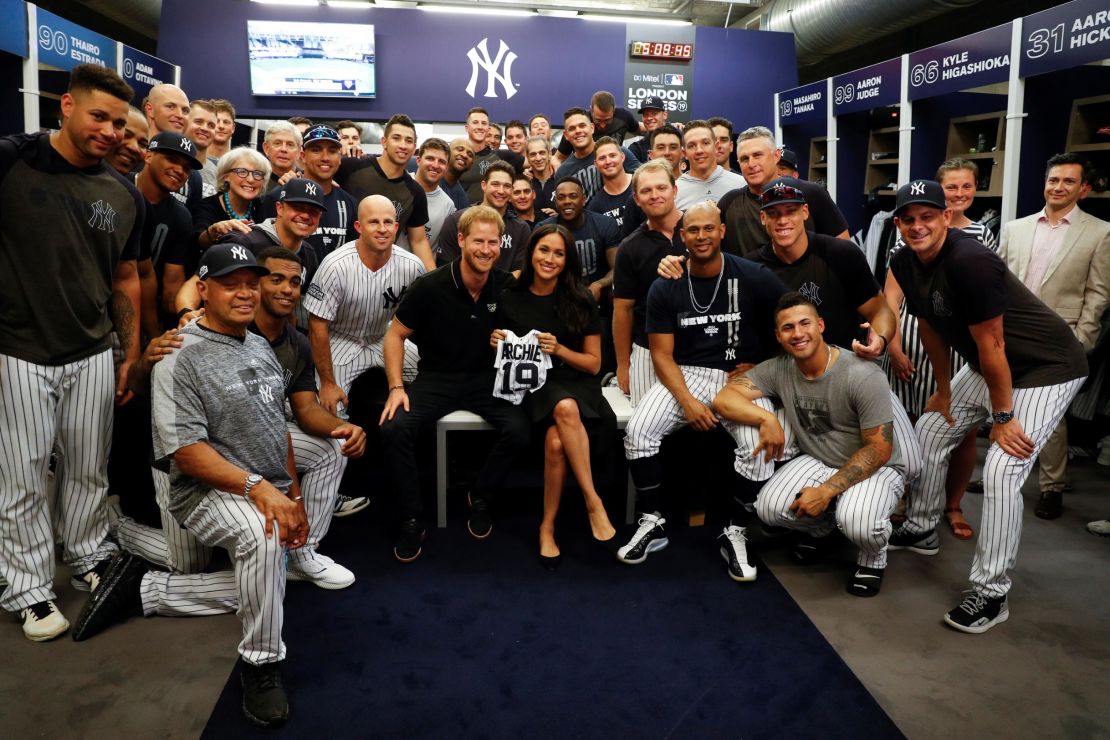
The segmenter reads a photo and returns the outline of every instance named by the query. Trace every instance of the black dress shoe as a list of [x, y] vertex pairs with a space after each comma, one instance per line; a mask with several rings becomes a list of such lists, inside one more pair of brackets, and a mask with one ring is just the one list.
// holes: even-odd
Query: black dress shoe
[[133, 554], [121, 551], [113, 559], [102, 576], [98, 586], [91, 594], [77, 620], [73, 633], [74, 641], [83, 641], [97, 634], [115, 623], [125, 621], [128, 617], [142, 614], [140, 588], [142, 577], [150, 569], [147, 563]]
[[551, 556], [545, 556], [539, 553], [538, 557], [541, 564], [547, 572], [555, 572], [561, 563], [561, 555]]
[[1049, 520], [1059, 518], [1062, 513], [1062, 492], [1058, 491], [1042, 491], [1039, 501], [1034, 512], [1038, 518]]

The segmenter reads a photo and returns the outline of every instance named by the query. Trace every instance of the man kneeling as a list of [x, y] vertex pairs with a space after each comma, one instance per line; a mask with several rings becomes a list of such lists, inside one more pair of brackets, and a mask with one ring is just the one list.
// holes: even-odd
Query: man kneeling
[[[814, 304], [796, 291], [782, 296], [775, 310], [775, 335], [786, 354], [763, 362], [723, 388], [714, 401], [714, 410], [727, 420], [759, 428], [759, 443], [752, 455], [763, 454], [766, 462], [782, 457], [783, 451], [795, 444], [802, 453], [774, 473], [756, 499], [756, 513], [766, 524], [800, 530], [811, 538], [795, 551], [795, 560], [811, 563], [825, 554], [837, 526], [859, 548], [858, 565], [848, 583], [849, 594], [872, 597], [879, 592], [886, 563], [888, 541], [892, 528], [889, 519], [904, 486], [901, 456], [893, 443], [893, 412], [884, 374], [876, 365], [823, 340], [824, 324]], [[780, 400], [784, 408], [777, 413], [770, 411], [766, 396]]]

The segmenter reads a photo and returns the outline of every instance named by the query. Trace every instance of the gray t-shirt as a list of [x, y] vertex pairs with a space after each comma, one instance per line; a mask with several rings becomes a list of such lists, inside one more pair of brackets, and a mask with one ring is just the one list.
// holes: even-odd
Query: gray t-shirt
[[243, 340], [206, 329], [193, 322], [179, 331], [184, 340], [181, 348], [155, 365], [152, 377], [153, 454], [156, 467], [169, 471], [171, 482], [169, 510], [178, 522], [184, 522], [212, 487], [181, 472], [173, 458], [174, 452], [198, 442], [205, 442], [224, 458], [243, 469], [258, 474], [281, 491], [288, 491], [291, 483], [287, 468], [288, 434], [284, 412], [284, 377], [282, 368], [265, 338], [249, 332]]
[[[830, 467], [839, 468], [862, 446], [861, 431], [894, 421], [891, 394], [884, 374], [877, 364], [858, 357], [850, 351], [840, 347], [840, 353], [827, 372], [815, 380], [805, 379], [791, 356], [781, 355], [761, 363], [747, 373], [747, 377], [767, 396], [777, 398], [782, 402], [787, 420], [792, 425], [799, 449]], [[885, 466], [906, 472], [896, 440], [890, 459]]]
[[678, 189], [676, 200], [676, 207], [680, 210], [684, 211], [697, 204], [709, 200], [720, 201], [725, 194], [733, 190], [743, 187], [746, 183], [742, 176], [727, 170], [718, 165], [706, 180], [702, 180], [687, 172], [679, 177], [676, 184]]
[[[447, 217], [456, 211], [456, 206], [449, 195], [441, 187], [437, 187], [433, 192], [427, 193], [428, 221], [424, 226], [429, 244], [435, 246], [438, 242], [440, 231]], [[411, 252], [407, 233], [399, 232], [397, 238], [396, 244], [406, 250]]]

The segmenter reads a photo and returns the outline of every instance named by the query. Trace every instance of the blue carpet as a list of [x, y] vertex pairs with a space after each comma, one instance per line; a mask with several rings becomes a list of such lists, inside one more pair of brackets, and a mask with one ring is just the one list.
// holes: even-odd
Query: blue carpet
[[251, 727], [242, 717], [238, 673], [230, 675], [203, 737], [398, 738], [900, 738], [902, 734], [765, 567], [754, 584], [731, 582], [713, 536], [720, 528], [670, 528], [671, 546], [637, 567], [625, 566], [591, 543], [582, 507], [567, 506], [558, 525], [564, 563], [555, 575], [544, 572], [535, 559], [537, 515], [511, 511], [487, 541], [475, 541], [466, 534], [464, 514], [453, 511], [448, 530], [431, 530], [421, 559], [407, 566], [392, 561], [388, 534], [373, 522], [374, 509], [335, 522], [322, 550], [354, 570], [359, 580], [346, 591], [327, 592], [305, 583], [289, 583], [284, 634], [289, 652], [283, 672], [292, 707], [290, 723], [274, 731]]

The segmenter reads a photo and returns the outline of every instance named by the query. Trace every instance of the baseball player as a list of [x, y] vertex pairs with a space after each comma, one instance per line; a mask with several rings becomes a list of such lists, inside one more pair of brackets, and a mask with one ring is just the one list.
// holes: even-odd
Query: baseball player
[[[348, 394], [355, 379], [371, 367], [384, 367], [383, 338], [405, 292], [415, 279], [425, 272], [423, 262], [413, 254], [393, 247], [398, 228], [394, 205], [385, 196], [373, 195], [365, 198], [360, 205], [356, 227], [360, 238], [344, 245], [325, 259], [305, 297], [304, 304], [309, 313], [309, 330], [320, 388], [320, 401], [331, 413], [341, 415], [349, 404]], [[405, 382], [415, 379], [418, 354], [412, 342], [406, 342], [403, 362]]]
[[236, 611], [242, 623], [243, 638], [239, 645], [244, 713], [250, 721], [265, 726], [280, 724], [288, 717], [288, 701], [282, 686], [280, 667], [286, 651], [281, 635], [286, 578], [283, 562], [286, 547], [294, 552], [308, 541], [308, 523], [294, 464], [294, 451], [284, 415], [284, 372], [267, 340], [247, 330], [260, 300], [259, 280], [267, 273], [241, 245], [219, 244], [205, 251], [198, 271], [205, 315], [181, 329], [182, 346], [155, 365], [151, 380], [156, 465], [169, 467], [171, 482], [168, 507], [174, 519], [207, 546], [226, 548], [235, 569], [212, 574], [180, 575], [152, 569], [141, 559], [125, 551], [114, 558], [104, 577], [104, 584], [88, 600], [73, 631], [75, 640], [86, 640], [112, 624], [134, 614], [206, 615]]
[[[752, 452], [768, 462], [782, 457], [784, 450], [796, 446], [802, 453], [774, 474], [759, 492], [755, 507], [760, 519], [770, 525], [801, 530], [820, 543], [813, 552], [824, 553], [836, 527], [860, 549], [856, 568], [848, 582], [848, 593], [869, 598], [879, 593], [886, 564], [887, 541], [891, 532], [890, 516], [903, 492], [902, 466], [894, 438], [892, 402], [884, 373], [876, 364], [823, 341], [824, 322], [813, 302], [798, 292], [783, 295], [775, 310], [776, 337], [785, 353], [755, 366], [719, 392], [712, 407], [725, 419], [759, 430], [759, 443]], [[765, 396], [780, 399], [783, 408], [777, 413], [752, 402]]]
[[[940, 550], [935, 527], [941, 515], [949, 456], [970, 428], [992, 416], [991, 445], [985, 458], [982, 520], [970, 577], [972, 588], [959, 605], [946, 614], [943, 621], [957, 630], [979, 634], [1008, 619], [1007, 594], [1012, 583], [1006, 572], [1015, 564], [1021, 530], [1022, 488], [1036, 458], [1082, 384], [1088, 371], [1084, 350], [1062, 318], [1040, 301], [1009, 271], [999, 257], [965, 232], [949, 228], [951, 214], [942, 185], [930, 180], [914, 180], [898, 189], [894, 219], [906, 245], [891, 261], [891, 268], [905, 295], [907, 310], [918, 317], [920, 335], [934, 372], [937, 389], [915, 426], [926, 457], [923, 473], [909, 491], [905, 522], [890, 538], [890, 549], [906, 548], [928, 556]], [[969, 363], [950, 379], [948, 360], [950, 347]]]
[[[136, 265], [146, 203], [135, 188], [101, 160], [122, 138], [133, 90], [115, 73], [95, 64], [75, 66], [61, 100], [62, 123], [59, 132], [10, 136], [0, 139], [0, 436], [0, 569], [7, 586], [0, 597], [0, 607], [20, 614], [25, 636], [34, 641], [52, 640], [70, 626], [54, 603], [54, 537], [46, 500], [47, 465], [55, 442], [59, 450], [56, 484], [64, 563], [77, 574], [72, 583], [83, 590], [94, 588], [116, 546], [105, 540], [109, 524], [103, 504], [107, 485], [106, 461], [112, 433], [113, 399], [122, 406], [132, 395], [124, 388], [128, 367], [139, 358], [139, 282]], [[125, 358], [116, 377], [111, 347], [114, 328]], [[49, 238], [43, 238], [43, 224], [50, 224]]]
[[[689, 253], [689, 277], [680, 281], [658, 280], [651, 287], [648, 297], [646, 325], [652, 360], [659, 379], [640, 400], [626, 428], [625, 452], [637, 495], [640, 527], [616, 556], [627, 564], [641, 564], [651, 552], [664, 548], [668, 543], [663, 528], [665, 521], [661, 514], [663, 470], [659, 454], [662, 440], [673, 431], [688, 424], [698, 431], [711, 431], [719, 422], [710, 405], [731, 374], [772, 354], [772, 308], [786, 289], [768, 269], [720, 251], [724, 232], [715, 203], [707, 202], [693, 206], [683, 217], [681, 234]], [[747, 561], [744, 528], [730, 524], [721, 535], [727, 542], [720, 550], [728, 563], [729, 576], [738, 581], [753, 581], [757, 572]], [[741, 498], [755, 499], [753, 487], [739, 481]]]

